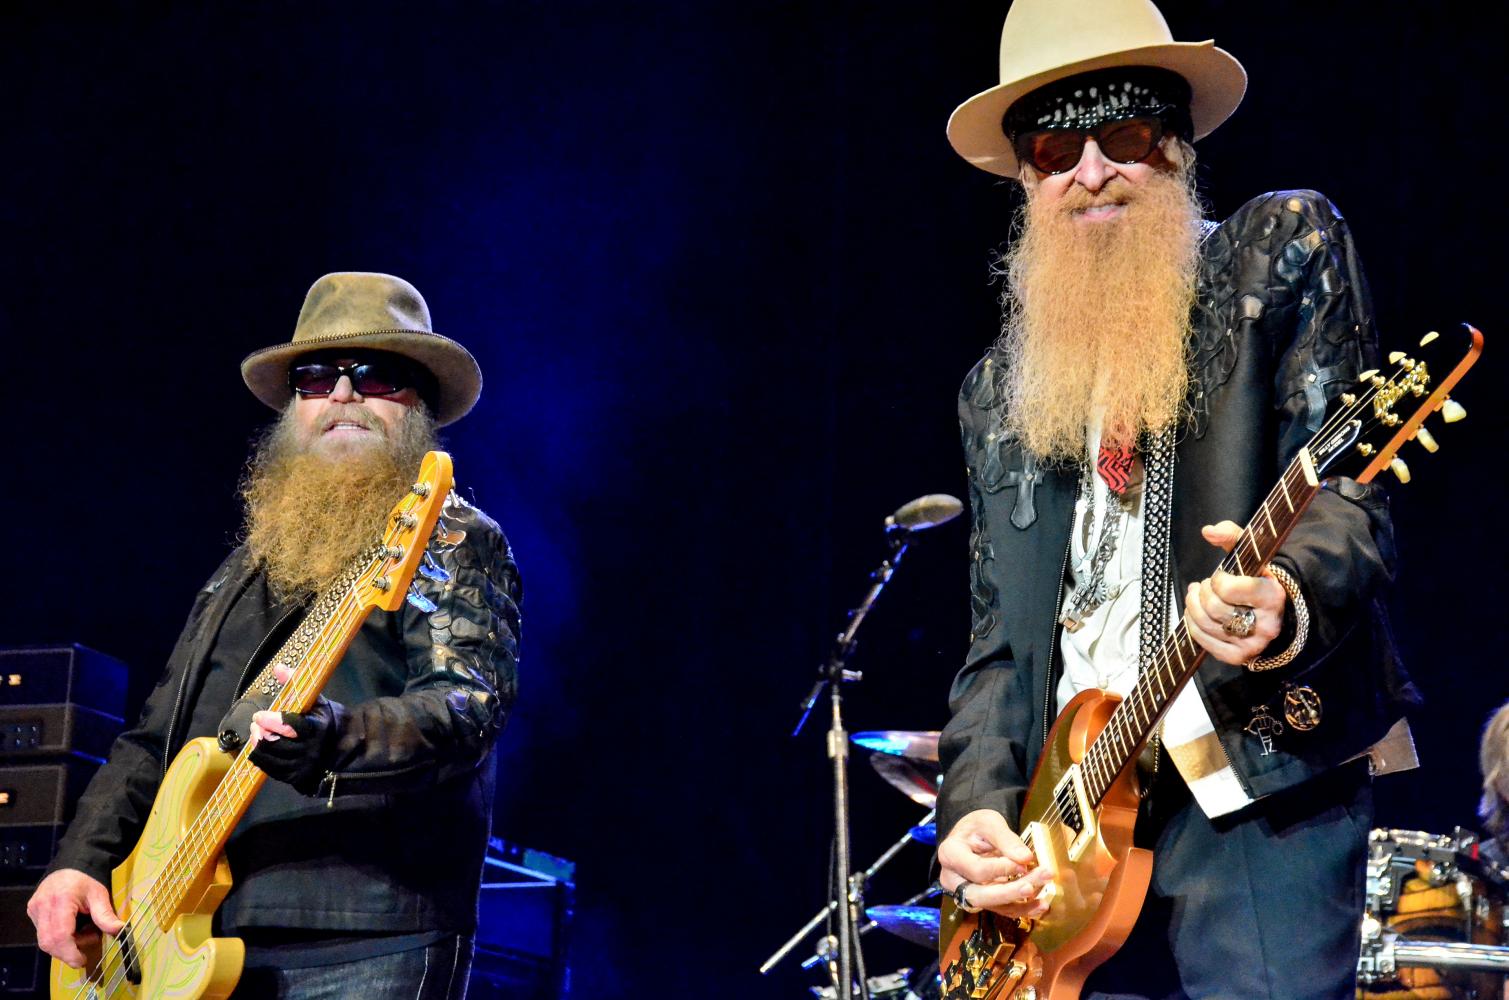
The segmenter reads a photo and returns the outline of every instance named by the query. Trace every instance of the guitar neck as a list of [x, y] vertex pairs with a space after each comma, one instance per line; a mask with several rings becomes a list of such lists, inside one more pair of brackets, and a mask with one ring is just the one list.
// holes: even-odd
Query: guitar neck
[[[1142, 663], [1137, 682], [1129, 695], [1121, 702], [1079, 766], [1090, 801], [1097, 806], [1118, 776], [1134, 761], [1177, 694], [1188, 683], [1206, 654], [1190, 635], [1182, 614], [1151, 663]], [[1243, 530], [1233, 548], [1222, 561], [1219, 568], [1231, 575], [1258, 576], [1288, 535], [1320, 488], [1308, 450], [1303, 448]]]

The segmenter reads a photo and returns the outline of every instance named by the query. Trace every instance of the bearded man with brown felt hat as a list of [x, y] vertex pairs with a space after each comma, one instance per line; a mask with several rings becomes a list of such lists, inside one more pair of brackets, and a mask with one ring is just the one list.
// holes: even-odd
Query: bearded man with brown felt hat
[[[1382, 489], [1341, 478], [1324, 489], [1262, 576], [1221, 573], [1215, 567], [1289, 462], [1320, 426], [1327, 403], [1378, 362], [1371, 302], [1348, 225], [1315, 191], [1275, 191], [1250, 200], [1222, 223], [1206, 220], [1194, 184], [1194, 144], [1233, 114], [1247, 86], [1242, 65], [1211, 42], [1177, 43], [1150, 0], [1015, 0], [1001, 36], [1001, 83], [957, 108], [947, 138], [971, 165], [1020, 182], [1024, 196], [1013, 240], [997, 269], [1005, 284], [1001, 334], [966, 379], [958, 403], [972, 499], [972, 646], [950, 694], [953, 715], [940, 740], [945, 773], [939, 807], [941, 885], [963, 909], [1038, 918], [1051, 910], [1053, 873], [1018, 837], [1023, 796], [1054, 718], [1080, 690], [1129, 691], [1180, 615], [1208, 658], [1165, 715], [1147, 762], [1137, 843], [1155, 849], [1151, 888], [1128, 942], [1091, 976], [1084, 994], [1151, 997], [1336, 998], [1354, 995], [1374, 760], [1413, 758], [1402, 713], [1418, 699], [1399, 666], [1381, 604], [1395, 564], [1390, 517]], [[1389, 735], [1409, 752], [1369, 755]]]
[[357, 982], [368, 999], [465, 996], [493, 795], [493, 747], [515, 693], [520, 584], [510, 547], [495, 521], [454, 495], [442, 509], [448, 538], [430, 549], [435, 566], [416, 577], [416, 597], [398, 612], [374, 611], [357, 634], [318, 703], [308, 714], [273, 713], [258, 678], [313, 600], [370, 546], [437, 440], [435, 429], [465, 416], [481, 394], [481, 372], [465, 347], [434, 332], [426, 302], [409, 282], [383, 273], [336, 273], [319, 278], [306, 297], [291, 341], [250, 354], [240, 368], [247, 387], [281, 415], [257, 443], [241, 487], [246, 517], [241, 541], [195, 598], [186, 626], [136, 726], [122, 735], [85, 793], [55, 858], [28, 906], [42, 950], [77, 968], [98, 952], [100, 933], [121, 929], [106, 887], [141, 831], [166, 765], [189, 739], [214, 735], [228, 752], [254, 741], [252, 759], [271, 776], [226, 845], [234, 886], [216, 913], [215, 934], [244, 940], [247, 960], [235, 997], [347, 997]]

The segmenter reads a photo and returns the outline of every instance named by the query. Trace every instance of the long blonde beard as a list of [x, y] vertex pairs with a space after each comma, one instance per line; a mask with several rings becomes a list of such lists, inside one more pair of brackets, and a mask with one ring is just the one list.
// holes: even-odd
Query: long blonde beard
[[[380, 443], [325, 450], [309, 446], [294, 419], [292, 402], [257, 446], [240, 487], [245, 513], [243, 540], [254, 563], [261, 565], [277, 595], [286, 596], [320, 592], [380, 537], [388, 513], [414, 481], [423, 455], [437, 446], [433, 422], [421, 406], [410, 408], [390, 436], [385, 434]], [[368, 412], [354, 413], [354, 406], [339, 415], [344, 419], [356, 419], [381, 432], [382, 424]]]
[[[1189, 384], [1189, 348], [1198, 259], [1200, 204], [1192, 182], [1192, 157], [1174, 172], [1160, 171], [1136, 187], [1118, 177], [1094, 196], [1077, 185], [1052, 205], [1030, 191], [1018, 222], [1019, 235], [999, 265], [1007, 280], [1002, 332], [997, 345], [1003, 354], [1006, 425], [1033, 454], [1050, 463], [1077, 463], [1085, 454], [1087, 429], [1099, 422], [1104, 445], [1134, 444], [1141, 432], [1158, 432], [1173, 426], [1184, 412]], [[1121, 218], [1107, 223], [1077, 224], [1072, 211], [1106, 203], [1125, 203]]]

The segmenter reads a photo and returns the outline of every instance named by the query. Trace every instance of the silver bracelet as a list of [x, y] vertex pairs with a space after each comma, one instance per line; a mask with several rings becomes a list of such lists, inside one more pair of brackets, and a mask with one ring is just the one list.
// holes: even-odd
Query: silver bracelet
[[1284, 588], [1294, 612], [1295, 622], [1295, 635], [1288, 648], [1279, 654], [1254, 658], [1246, 664], [1247, 669], [1254, 671], [1266, 671], [1285, 666], [1298, 656], [1307, 641], [1310, 621], [1308, 609], [1298, 584], [1290, 574], [1279, 566], [1270, 564], [1266, 571]]

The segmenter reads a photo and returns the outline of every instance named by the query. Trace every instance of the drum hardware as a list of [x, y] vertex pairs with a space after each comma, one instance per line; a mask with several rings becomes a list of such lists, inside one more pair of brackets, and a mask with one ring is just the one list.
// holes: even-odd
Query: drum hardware
[[[862, 936], [878, 928], [896, 933], [891, 927], [885, 926], [873, 915], [876, 910], [887, 911], [913, 909], [930, 909], [932, 913], [933, 935], [930, 947], [935, 951], [937, 947], [937, 909], [916, 906], [927, 899], [935, 898], [941, 894], [941, 888], [935, 884], [895, 906], [868, 908], [865, 914], [871, 919], [859, 927], [858, 934]], [[822, 962], [825, 958], [820, 940], [817, 952], [804, 961], [801, 966], [804, 970], [813, 968]]]
[[[856, 931], [858, 914], [862, 909], [864, 879], [856, 879], [852, 874], [847, 774], [848, 738], [842, 715], [842, 690], [845, 683], [858, 683], [863, 675], [847, 667], [856, 647], [856, 634], [894, 573], [916, 532], [950, 521], [962, 513], [963, 505], [958, 499], [940, 494], [923, 497], [904, 505], [886, 519], [884, 527], [888, 553], [870, 577], [871, 585], [858, 606], [849, 612], [847, 627], [838, 635], [826, 661], [819, 667], [817, 680], [799, 707], [799, 718], [792, 735], [797, 736], [826, 688], [829, 693], [831, 712], [825, 751], [831, 763], [834, 825], [833, 842], [834, 877], [829, 888], [831, 903], [817, 918], [817, 924], [831, 915], [836, 916], [837, 960], [832, 967], [836, 990], [847, 998], [854, 983], [862, 1000], [870, 998]], [[760, 969], [763, 974], [801, 939], [801, 933]]]
[[[912, 968], [903, 968], [889, 975], [871, 977], [867, 982], [868, 990], [873, 1000], [910, 1000], [918, 995], [911, 990]], [[810, 988], [812, 995], [823, 1000], [834, 1000], [839, 995], [833, 986], [815, 986]]]
[[[936, 812], [928, 812], [920, 825], [909, 830], [864, 871], [851, 876], [851, 899], [861, 896], [860, 886], [866, 884], [910, 842], [918, 842], [912, 832], [935, 821]], [[766, 974], [824, 922], [836, 908], [836, 901], [830, 900], [827, 905], [816, 914], [772, 955], [759, 969], [760, 974]], [[827, 956], [816, 954], [804, 961], [801, 968], [810, 969], [824, 961]], [[910, 904], [927, 898], [936, 892], [931, 887], [906, 902]], [[866, 933], [873, 925], [858, 928], [856, 935]]]
[[1509, 947], [1504, 946], [1404, 939], [1371, 918], [1365, 918], [1358, 978], [1359, 983], [1368, 985], [1394, 981], [1400, 968], [1426, 968], [1444, 970], [1509, 973]]
[[[1502, 876], [1478, 857], [1477, 835], [1458, 827], [1449, 835], [1397, 829], [1377, 829], [1370, 832], [1366, 888], [1366, 909], [1361, 928], [1361, 948], [1358, 970], [1359, 996], [1387, 996], [1402, 988], [1465, 998], [1500, 996], [1500, 976], [1481, 977], [1465, 973], [1509, 973], [1509, 947], [1504, 946], [1505, 900]], [[1447, 973], [1440, 980], [1430, 969]]]

